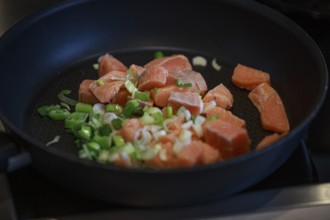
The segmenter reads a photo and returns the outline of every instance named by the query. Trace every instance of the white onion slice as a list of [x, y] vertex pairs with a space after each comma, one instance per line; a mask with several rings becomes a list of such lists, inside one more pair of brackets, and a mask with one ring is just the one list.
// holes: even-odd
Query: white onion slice
[[192, 61], [193, 65], [196, 66], [205, 66], [203, 67], [207, 66], [207, 61], [204, 57], [200, 56], [197, 56], [193, 58]]
[[212, 60], [212, 66], [215, 70], [220, 71], [221, 69], [221, 67], [217, 62], [215, 58]]

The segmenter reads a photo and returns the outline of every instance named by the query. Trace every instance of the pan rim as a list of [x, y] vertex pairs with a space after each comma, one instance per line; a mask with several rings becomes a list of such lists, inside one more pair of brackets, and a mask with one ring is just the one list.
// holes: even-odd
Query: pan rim
[[[231, 0], [220, 0], [222, 2], [249, 10], [264, 16], [273, 21], [279, 22], [278, 19], [284, 20], [286, 26], [292, 28], [292, 33], [297, 35], [300, 34], [298, 39], [307, 42], [309, 46], [310, 52], [312, 52], [318, 57], [320, 72], [324, 73], [322, 81], [323, 85], [320, 91], [318, 98], [305, 119], [298, 124], [288, 135], [289, 137], [301, 132], [305, 129], [316, 116], [320, 110], [325, 100], [328, 89], [328, 70], [323, 56], [320, 49], [312, 38], [300, 27], [291, 20], [280, 13], [274, 10], [256, 2], [253, 3], [239, 0], [229, 1]], [[0, 112], [0, 119], [8, 126], [10, 130], [17, 134], [30, 144], [55, 155], [79, 164], [115, 171], [141, 173], [139, 172], [154, 174], [174, 173], [193, 172], [198, 172], [207, 169], [218, 169], [221, 167], [227, 167], [229, 166], [251, 158], [259, 156], [280, 146], [288, 137], [285, 137], [281, 140], [262, 150], [250, 152], [246, 155], [239, 156], [225, 161], [213, 164], [188, 168], [163, 170], [129, 169], [119, 167], [111, 165], [105, 165], [92, 161], [86, 161], [69, 154], [53, 148], [47, 148], [40, 142], [23, 131], [13, 124]], [[24, 29], [27, 28], [35, 22], [44, 17], [57, 12], [77, 5], [81, 5], [93, 1], [91, 0], [86, 0], [78, 1], [70, 0], [61, 2], [49, 8], [45, 8], [29, 16], [16, 24], [0, 37], [0, 42], [6, 41], [10, 36], [14, 36]]]

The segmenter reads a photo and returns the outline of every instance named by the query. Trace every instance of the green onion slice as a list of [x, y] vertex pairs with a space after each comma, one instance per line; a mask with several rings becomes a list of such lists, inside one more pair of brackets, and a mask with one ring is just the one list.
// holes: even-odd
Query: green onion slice
[[181, 87], [192, 87], [192, 84], [190, 83], [185, 83], [180, 79], [176, 79], [176, 84]]
[[66, 96], [67, 94], [68, 96], [71, 92], [71, 90], [62, 90], [57, 96], [59, 100], [69, 105], [74, 106], [77, 104], [77, 101], [73, 99]]

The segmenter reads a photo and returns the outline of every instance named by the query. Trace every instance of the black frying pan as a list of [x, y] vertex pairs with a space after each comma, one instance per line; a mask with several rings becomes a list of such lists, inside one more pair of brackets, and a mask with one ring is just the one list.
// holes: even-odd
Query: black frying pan
[[[148, 1], [136, 1], [81, 0], [67, 2], [39, 12], [17, 24], [0, 39], [0, 67], [2, 79], [0, 89], [1, 119], [9, 130], [22, 141], [32, 156], [33, 165], [42, 173], [56, 182], [70, 189], [97, 199], [113, 203], [142, 206], [166, 206], [196, 203], [224, 197], [245, 189], [262, 180], [278, 168], [292, 153], [298, 145], [321, 106], [326, 94], [328, 77], [325, 62], [317, 46], [305, 32], [288, 19], [272, 10], [251, 1]], [[106, 52], [113, 54], [127, 65], [134, 63], [141, 65], [152, 59], [155, 50], [162, 50], [166, 55], [182, 53], [191, 58], [197, 55], [204, 56], [210, 62], [214, 57], [222, 67], [220, 73], [210, 66], [195, 69], [202, 73], [211, 89], [222, 81], [233, 92], [235, 100], [233, 112], [247, 121], [247, 127], [252, 140], [251, 153], [217, 164], [192, 168], [160, 171], [148, 169], [128, 169], [79, 159], [71, 137], [62, 130], [62, 125], [38, 116], [35, 111], [38, 106], [56, 102], [56, 94], [63, 89], [71, 89], [75, 93], [82, 79], [97, 77], [92, 65], [98, 57]], [[261, 129], [257, 111], [247, 99], [247, 92], [234, 87], [230, 80], [233, 68], [238, 62], [269, 72], [273, 86], [280, 94], [284, 102], [292, 129], [290, 133], [282, 139], [262, 151], [253, 151], [256, 144], [267, 133]], [[62, 135], [61, 142], [47, 148], [44, 144], [58, 134]]]

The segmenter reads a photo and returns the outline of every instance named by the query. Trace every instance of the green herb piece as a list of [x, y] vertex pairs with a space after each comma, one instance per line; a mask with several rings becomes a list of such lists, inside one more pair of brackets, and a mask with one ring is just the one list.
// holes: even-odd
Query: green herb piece
[[90, 104], [89, 104], [78, 102], [75, 107], [75, 111], [77, 112], [92, 113], [93, 111], [93, 106]]
[[52, 105], [48, 106], [47, 105], [40, 107], [37, 109], [38, 113], [42, 116], [47, 116], [50, 111], [58, 109], [61, 109], [60, 105]]
[[134, 99], [132, 100], [127, 101], [122, 112], [123, 115], [128, 118], [128, 117], [132, 116], [135, 112], [135, 111], [139, 109], [140, 106], [138, 101]]
[[108, 112], [121, 113], [122, 111], [122, 107], [118, 104], [107, 104], [105, 107], [105, 111]]
[[173, 110], [172, 106], [166, 106], [166, 114], [168, 118], [174, 117], [173, 116]]
[[70, 112], [66, 109], [55, 109], [51, 110], [48, 114], [49, 117], [54, 120], [63, 120], [67, 118], [70, 114]]
[[67, 95], [68, 95], [72, 92], [69, 90], [62, 90], [57, 96], [59, 100], [69, 105], [74, 106], [77, 104], [77, 101], [73, 99], [66, 96]]
[[120, 147], [124, 145], [125, 143], [125, 142], [122, 136], [118, 135], [114, 135], [112, 139], [114, 143], [114, 144], [116, 147]]
[[136, 99], [138, 99], [144, 101], [149, 101], [150, 99], [150, 94], [147, 90], [146, 92], [135, 91], [133, 94], [133, 98]]
[[192, 87], [192, 84], [190, 83], [185, 83], [180, 79], [176, 79], [176, 84], [181, 87]]
[[154, 58], [160, 58], [164, 57], [164, 55], [162, 51], [156, 51], [154, 54]]
[[104, 84], [103, 80], [99, 79], [96, 81], [96, 82], [98, 86], [103, 86]]
[[121, 129], [122, 127], [122, 119], [118, 118], [116, 118], [112, 120], [111, 123], [114, 129], [117, 130]]

